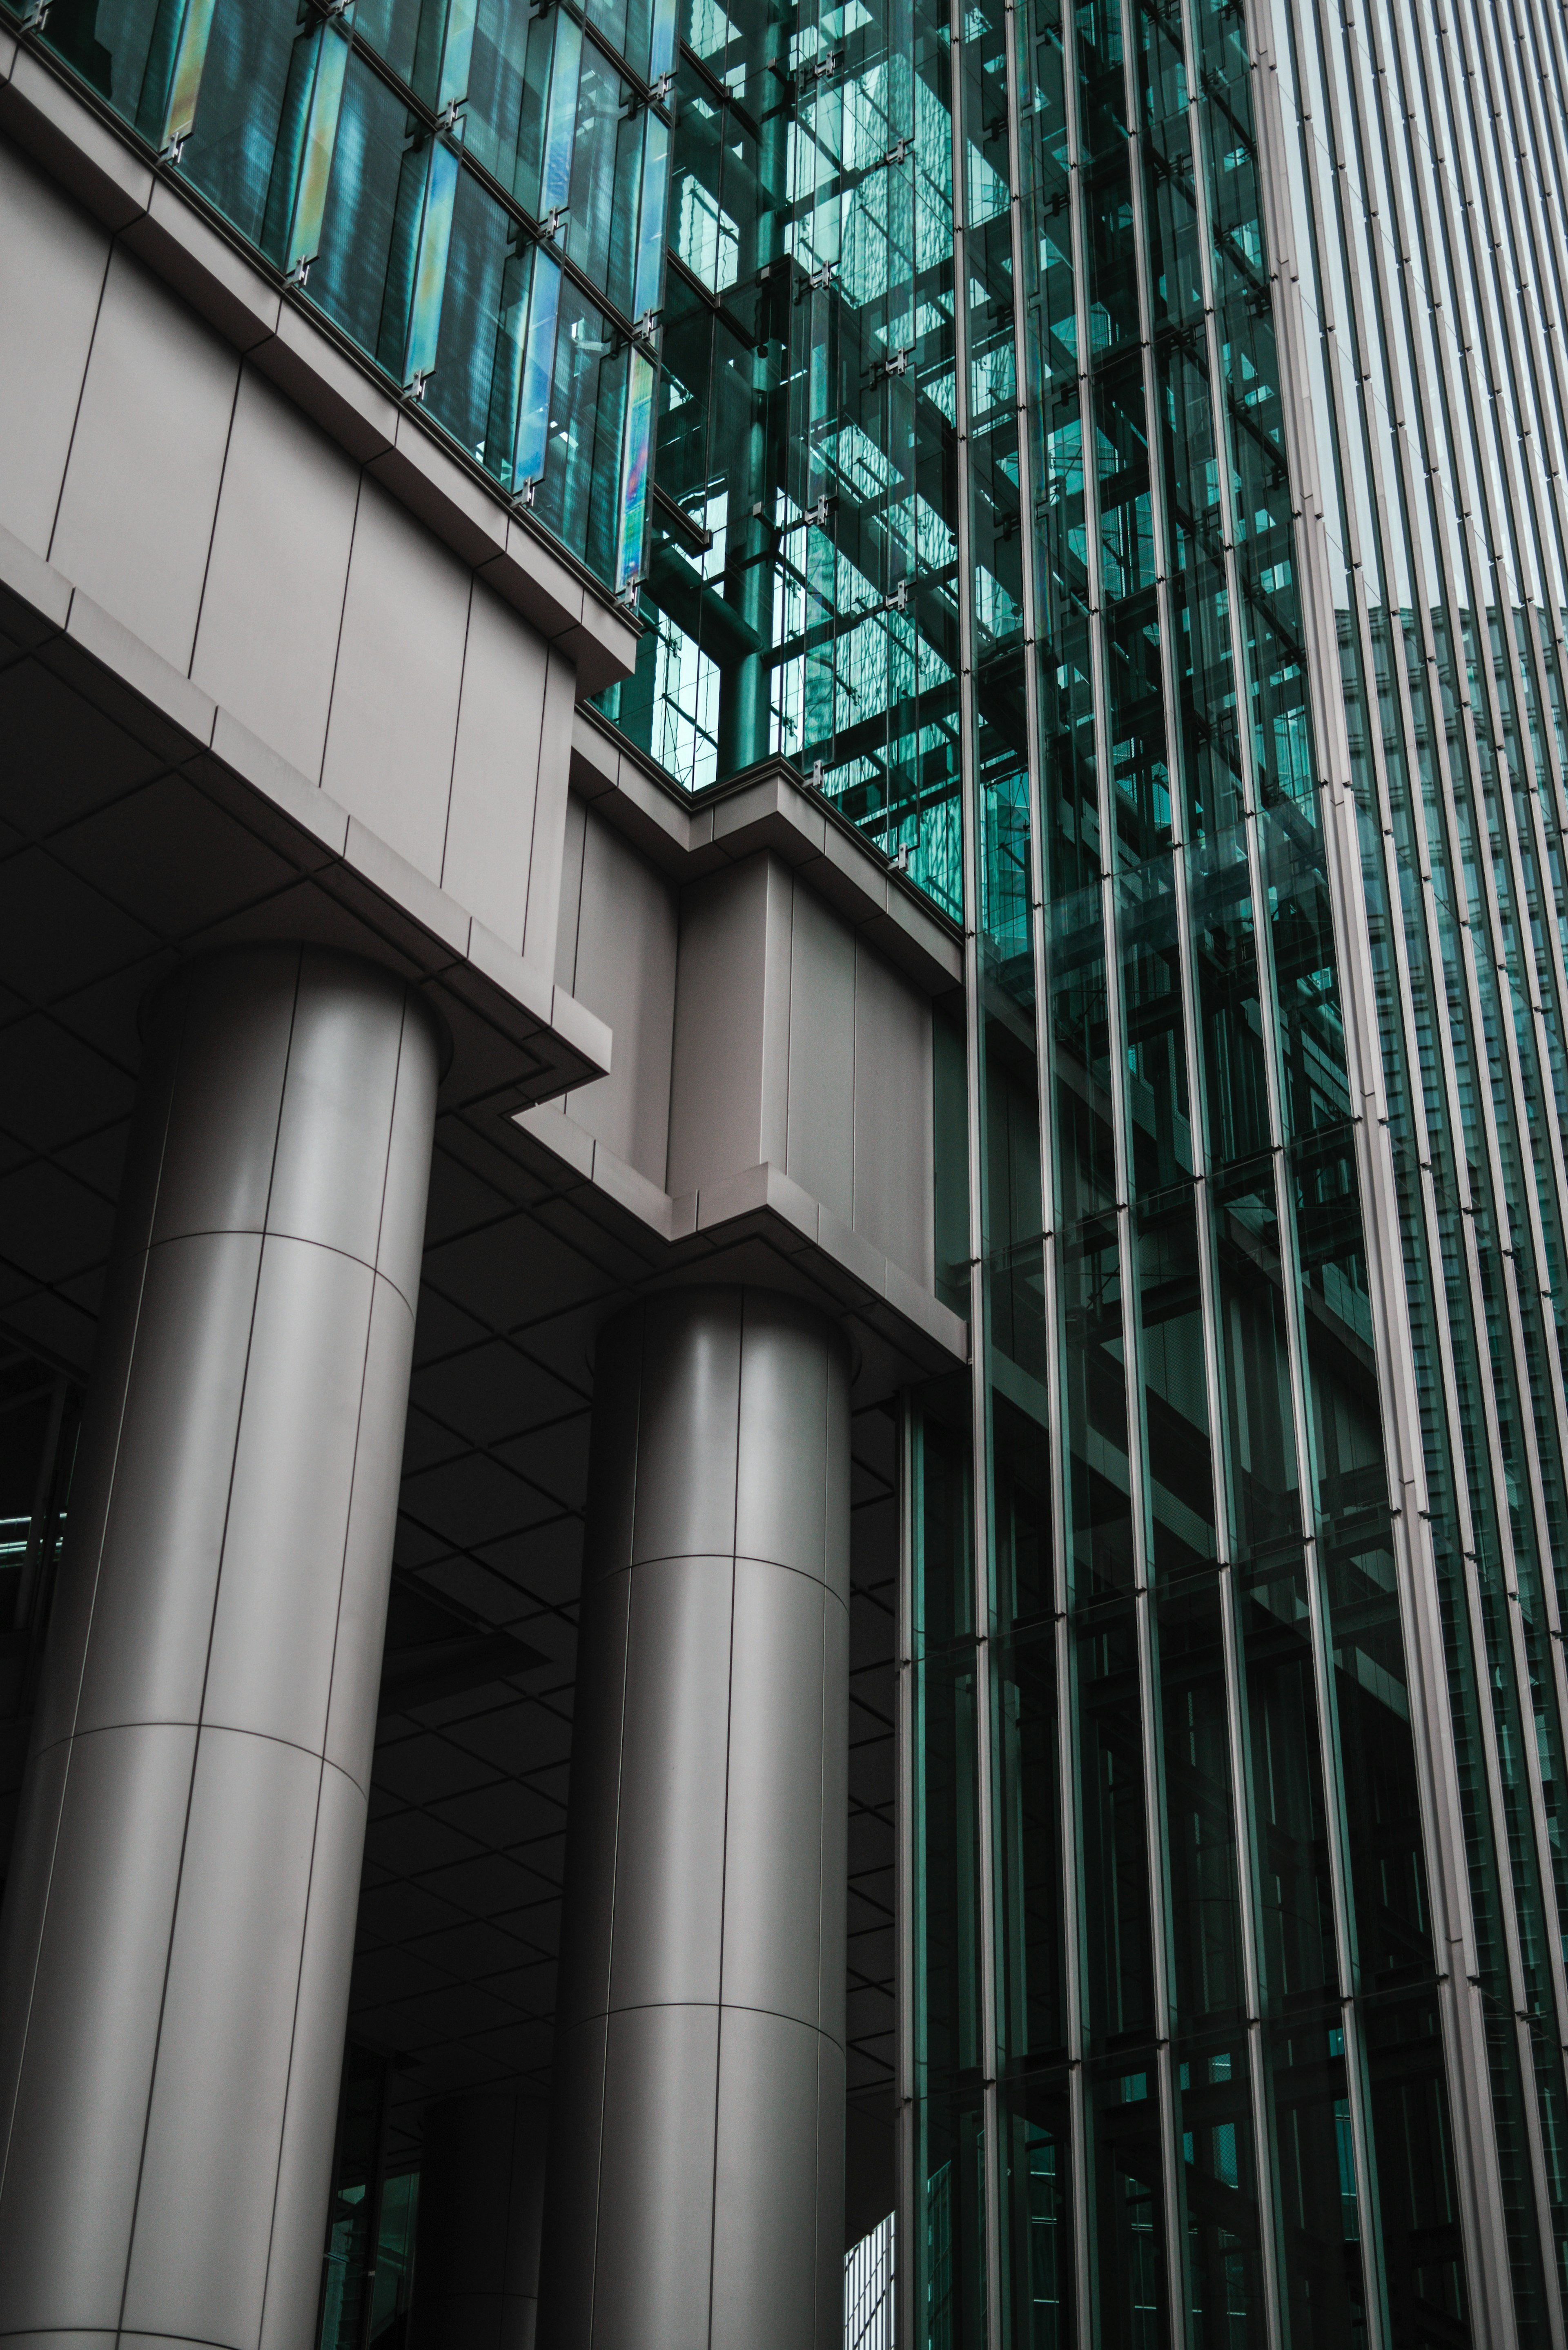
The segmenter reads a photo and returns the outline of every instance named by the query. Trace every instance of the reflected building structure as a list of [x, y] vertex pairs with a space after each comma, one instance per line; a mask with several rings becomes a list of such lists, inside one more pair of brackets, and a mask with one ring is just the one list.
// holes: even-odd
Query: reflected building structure
[[0, 1749], [10, 1840], [0, 1955], [0, 2334], [174, 2337], [233, 2350], [600, 2350], [909, 2345], [917, 2350], [1542, 2350], [1568, 2337], [1568, 1384], [1563, 1378], [1568, 1096], [1568, 31], [1545, 0], [1335, 10], [1294, 0], [53, 0], [0, 9], [0, 874], [9, 910], [0, 977]]

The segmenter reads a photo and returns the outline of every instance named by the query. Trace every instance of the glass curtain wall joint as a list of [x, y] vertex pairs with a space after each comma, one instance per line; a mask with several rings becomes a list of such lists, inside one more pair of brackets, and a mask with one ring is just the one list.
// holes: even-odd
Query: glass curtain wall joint
[[475, 464], [618, 594], [633, 593], [642, 567], [670, 166], [669, 86], [675, 53], [676, 0], [590, 0], [584, 15], [560, 0], [51, 0], [37, 35], [131, 129]]

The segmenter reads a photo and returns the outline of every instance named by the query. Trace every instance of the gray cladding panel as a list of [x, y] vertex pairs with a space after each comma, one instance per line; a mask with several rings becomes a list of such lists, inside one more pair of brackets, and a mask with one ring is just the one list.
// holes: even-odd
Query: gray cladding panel
[[312, 1895], [304, 1934], [269, 2245], [260, 2350], [293, 2350], [312, 2338], [317, 2312], [324, 2214], [327, 2205], [337, 2116], [335, 2099], [321, 2089], [340, 2077], [356, 1920], [354, 1903], [331, 1898], [332, 1888], [359, 1886], [368, 1807], [360, 1789], [329, 1764], [320, 1777], [311, 1869]]
[[403, 990], [373, 967], [306, 951], [303, 957], [266, 1217], [268, 1233], [300, 1239], [376, 1265], [403, 1025]]
[[[470, 614], [441, 885], [515, 952], [524, 953], [530, 873], [538, 807], [541, 750], [549, 654], [545, 643], [488, 589], [476, 585]], [[541, 951], [530, 959], [550, 968]]]
[[821, 2034], [818, 2038], [817, 2219], [818, 2222], [815, 2350], [839, 2350], [844, 2332], [844, 2234], [846, 2199], [846, 2063], [843, 2045]]
[[573, 993], [610, 1025], [616, 1041], [611, 1074], [570, 1095], [566, 1107], [578, 1123], [649, 1180], [663, 1188], [667, 1172], [679, 920], [674, 895], [661, 875], [639, 858], [618, 833], [590, 809], [586, 816], [578, 901]]
[[575, 1693], [569, 1814], [556, 2017], [557, 2033], [607, 2010], [614, 1925], [631, 1576], [627, 1572], [603, 1578], [584, 1591], [577, 1654], [590, 1660], [591, 1669], [579, 1671]]
[[564, 2030], [558, 2025], [555, 2045], [543, 2241], [545, 2252], [540, 2297], [541, 2332], [556, 2350], [589, 2350], [601, 2208], [601, 2160], [604, 2146], [607, 2018], [599, 2015]]
[[862, 941], [856, 947], [854, 1140], [854, 1227], [883, 1253], [928, 1289], [934, 1281], [934, 1150], [931, 1016], [929, 1003]]
[[370, 1782], [414, 1333], [414, 1315], [400, 1292], [382, 1278], [375, 1285], [355, 1453], [339, 1603], [334, 1638], [331, 1687], [325, 1744], [326, 1757], [369, 1794]]
[[[249, 1368], [214, 1618], [204, 1704], [206, 1721], [296, 1742], [319, 1754], [323, 1747], [375, 1274], [356, 1260], [310, 1244], [268, 1236], [264, 1248]], [[298, 1376], [302, 1360], [312, 1365], [311, 1381]]]
[[192, 669], [192, 681], [308, 778], [320, 777], [358, 488], [358, 469], [254, 368], [242, 372]]
[[91, 1592], [92, 1630], [73, 1722], [48, 1710], [37, 1723], [40, 1739], [137, 1721], [196, 1721], [200, 1716], [261, 1257], [259, 1234], [215, 1232], [168, 1243], [149, 1253], [136, 1330], [134, 1367], [118, 1451], [119, 1463]]
[[0, 214], [6, 230], [0, 241], [0, 524], [42, 557], [47, 555], [109, 256], [109, 239], [6, 143], [0, 140]]
[[723, 2189], [715, 2199], [711, 2350], [805, 2350], [815, 2341], [819, 2106], [818, 2034], [787, 2018], [726, 2006], [721, 2033], [715, 2164]]
[[557, 647], [552, 646], [547, 668], [539, 766], [539, 781], [528, 883], [528, 900], [524, 957], [537, 969], [548, 972], [553, 963], [561, 891], [564, 830], [577, 686], [576, 665]]
[[[74, 1751], [52, 1850], [42, 1944], [16, 1950], [22, 1974], [11, 1963], [25, 1912], [15, 1898], [7, 1903], [6, 2006], [19, 1992], [27, 2034], [0, 2194], [0, 2303], [6, 2329], [118, 2325], [155, 2050], [197, 1733], [182, 1725], [143, 1725], [88, 1737]], [[18, 1852], [26, 1865], [31, 1825], [47, 1831], [57, 1814], [50, 1783], [66, 1779], [66, 1749], [53, 1749], [30, 1776]], [[83, 2212], [94, 2215], [90, 2233], [79, 2226]]]
[[667, 1189], [678, 1198], [709, 1180], [758, 1165], [763, 1155], [763, 1057], [767, 1039], [768, 869], [765, 858], [691, 883], [682, 893], [672, 1065]]
[[820, 1981], [816, 2015], [821, 2032], [841, 2050], [846, 2038], [846, 1928], [848, 1857], [850, 1619], [848, 1607], [829, 1596], [825, 1604], [820, 1930]]
[[738, 1292], [717, 1289], [680, 1292], [649, 1304], [644, 1339], [633, 1553], [634, 1563], [673, 1556], [733, 1555], [736, 1509], [736, 1451], [741, 1357], [741, 1305]]
[[[155, 1118], [150, 1096], [133, 1130], [130, 1162], [154, 1156], [159, 1169], [150, 1231], [154, 1243], [202, 1231], [259, 1231], [265, 1226], [297, 990], [299, 952], [282, 946], [244, 958], [224, 957], [180, 971], [152, 1019], [155, 1072], [165, 1074], [172, 1091], [166, 1122]], [[136, 1245], [137, 1233], [122, 1222], [116, 1244]]]
[[842, 1613], [816, 1581], [784, 1569], [742, 1557], [735, 1562], [727, 1793], [723, 1852], [723, 1999], [726, 2004], [771, 2010], [816, 2029], [820, 2003], [824, 1739], [824, 1610]]
[[118, 244], [109, 264], [50, 552], [50, 562], [183, 674], [190, 668], [239, 372], [238, 358]]
[[856, 940], [846, 924], [806, 888], [794, 888], [790, 976], [789, 1077], [786, 1170], [846, 1226], [855, 1222]]
[[[746, 1293], [742, 1354], [734, 1546], [742, 1555], [767, 1559], [820, 1579], [826, 1571], [825, 1523], [828, 1447], [828, 1401], [822, 1326], [819, 1318], [793, 1308], [785, 1300], [755, 1290]], [[787, 1444], [778, 1440], [788, 1430]]]
[[[431, 1152], [425, 1142], [433, 1127], [440, 1073], [440, 1047], [434, 1025], [419, 999], [405, 997], [401, 1009], [401, 1028], [389, 1148], [375, 1258], [378, 1270], [397, 1287], [412, 1311], [417, 1309], [431, 1177]], [[316, 957], [306, 952], [306, 969], [310, 970]]]
[[273, 2209], [308, 1893], [320, 1770], [316, 1759], [275, 1740], [204, 1730], [200, 1739], [132, 2245], [123, 2323], [131, 2330], [161, 2330], [250, 2350], [259, 2343], [269, 2230], [255, 2226], [255, 2214]]
[[619, 1811], [616, 1842], [615, 1927], [609, 1996], [611, 2010], [718, 2000], [721, 1987], [721, 1926], [725, 1906], [725, 1820], [733, 1562], [729, 1558], [685, 1557], [632, 1570]]
[[593, 2316], [592, 2350], [690, 2350], [708, 2339], [710, 2251], [714, 2201], [714, 2104], [718, 2066], [719, 2012], [714, 2006], [664, 2007], [615, 2013], [607, 2035], [598, 2219], [598, 2254]]
[[338, 802], [430, 879], [439, 883], [445, 841], [471, 588], [470, 574], [379, 485], [368, 478], [361, 486], [322, 777], [323, 785]]

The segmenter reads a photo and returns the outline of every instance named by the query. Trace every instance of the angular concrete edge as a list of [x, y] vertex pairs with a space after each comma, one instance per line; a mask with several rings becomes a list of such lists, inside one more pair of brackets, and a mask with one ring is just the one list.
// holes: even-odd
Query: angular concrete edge
[[319, 893], [329, 931], [337, 907], [344, 924], [374, 933], [380, 951], [422, 983], [437, 1002], [458, 1046], [442, 1106], [494, 1098], [500, 1110], [547, 1099], [609, 1070], [612, 1035], [604, 1022], [516, 954], [376, 834], [285, 761], [130, 631], [0, 527], [0, 628], [25, 659], [30, 656], [48, 667], [283, 858]]
[[962, 983], [961, 934], [782, 760], [771, 760], [696, 802], [681, 803], [669, 784], [640, 763], [581, 708], [574, 722], [571, 787], [673, 879], [681, 882], [771, 848], [926, 993], [939, 997]]
[[843, 1224], [801, 1185], [771, 1163], [759, 1165], [675, 1199], [617, 1157], [566, 1112], [553, 1104], [518, 1111], [512, 1123], [547, 1155], [549, 1170], [557, 1180], [565, 1173], [642, 1227], [672, 1252], [666, 1269], [685, 1268], [762, 1230], [781, 1253], [794, 1259], [807, 1280], [860, 1317], [896, 1330], [901, 1343], [931, 1359], [931, 1367], [969, 1359], [969, 1326], [907, 1272]]
[[296, 292], [289, 292], [217, 224], [181, 183], [177, 171], [150, 162], [125, 131], [86, 99], [33, 43], [8, 34], [0, 44], [0, 133], [10, 138], [320, 427], [576, 664], [579, 696], [591, 695], [633, 673], [639, 633], [611, 597], [445, 446], [416, 405], [397, 400]]

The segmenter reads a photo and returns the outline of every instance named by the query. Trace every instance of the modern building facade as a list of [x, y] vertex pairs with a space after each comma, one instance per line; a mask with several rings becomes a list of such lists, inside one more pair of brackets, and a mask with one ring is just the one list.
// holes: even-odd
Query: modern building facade
[[7, 1869], [0, 1939], [0, 2337], [261, 2350], [822, 2350], [1531, 2349], [1568, 2341], [1568, 1401], [1561, 1313], [1568, 1198], [1568, 29], [1548, 2], [742, 0], [5, 0], [0, 17], [0, 1583]]

